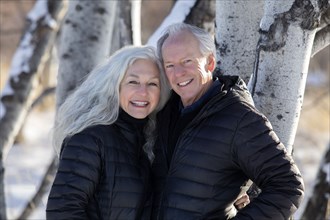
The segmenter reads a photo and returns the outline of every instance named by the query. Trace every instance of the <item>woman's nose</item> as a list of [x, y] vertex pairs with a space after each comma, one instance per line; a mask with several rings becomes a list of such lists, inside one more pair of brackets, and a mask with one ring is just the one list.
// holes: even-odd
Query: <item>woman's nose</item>
[[139, 87], [137, 92], [141, 95], [146, 95], [147, 93], [147, 86], [143, 84], [142, 83]]

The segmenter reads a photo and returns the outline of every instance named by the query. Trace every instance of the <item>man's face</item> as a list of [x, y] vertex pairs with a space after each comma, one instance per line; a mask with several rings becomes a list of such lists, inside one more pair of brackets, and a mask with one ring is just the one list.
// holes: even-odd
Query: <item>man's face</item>
[[205, 93], [212, 83], [212, 72], [214, 68], [214, 63], [215, 61], [213, 55], [206, 57], [200, 52], [199, 43], [195, 36], [188, 31], [184, 31], [176, 35], [167, 37], [162, 47], [162, 54], [164, 62], [164, 68], [168, 79], [173, 90], [179, 95], [184, 106], [188, 106], [196, 101]]

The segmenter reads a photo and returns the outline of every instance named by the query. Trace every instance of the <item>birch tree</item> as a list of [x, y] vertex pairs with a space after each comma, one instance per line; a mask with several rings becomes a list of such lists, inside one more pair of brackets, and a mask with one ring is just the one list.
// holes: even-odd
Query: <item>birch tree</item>
[[116, 3], [118, 4], [116, 8], [115, 14], [114, 25], [114, 29], [112, 34], [111, 37], [110, 54], [111, 54], [122, 47], [126, 45], [134, 44], [133, 43], [133, 39], [132, 32], [133, 34], [132, 25], [132, 16], [131, 12], [132, 6], [130, 0], [123, 0]]
[[0, 192], [0, 219], [6, 219], [6, 210], [4, 188], [4, 172], [3, 161], [23, 123], [33, 99], [33, 93], [37, 84], [36, 80], [41, 73], [44, 62], [44, 57], [50, 49], [54, 42], [57, 28], [58, 28], [56, 21], [60, 17], [61, 1], [37, 1], [34, 7], [28, 15], [26, 28], [22, 36], [21, 41], [14, 55], [9, 74], [9, 79], [4, 89], [1, 94], [0, 111]]
[[[303, 0], [295, 0], [279, 1], [268, 0], [264, 1], [216, 1], [216, 22], [217, 30], [216, 39], [221, 69], [225, 74], [240, 75], [246, 82], [250, 80], [249, 88], [258, 109], [268, 117], [281, 140], [285, 144], [287, 151], [291, 153], [301, 110], [306, 82], [308, 67], [312, 51], [315, 35], [319, 28], [329, 28], [329, 21], [324, 20], [325, 24], [320, 24], [321, 18], [329, 13], [329, 1]], [[329, 39], [324, 41], [324, 45], [329, 44]]]
[[83, 80], [92, 68], [105, 59], [109, 52], [110, 44], [109, 40], [113, 31], [114, 23], [113, 15], [116, 7], [117, 1], [69, 1], [68, 11], [62, 28], [60, 41], [59, 44], [59, 63], [58, 82], [56, 92], [57, 103], [56, 104], [57, 108], [62, 104], [65, 99]]

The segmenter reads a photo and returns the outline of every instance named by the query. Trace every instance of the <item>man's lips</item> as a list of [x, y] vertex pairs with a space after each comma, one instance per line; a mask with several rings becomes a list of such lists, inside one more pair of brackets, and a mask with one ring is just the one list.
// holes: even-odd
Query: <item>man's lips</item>
[[192, 79], [179, 83], [176, 84], [180, 87], [188, 86], [187, 85], [189, 84], [194, 80]]

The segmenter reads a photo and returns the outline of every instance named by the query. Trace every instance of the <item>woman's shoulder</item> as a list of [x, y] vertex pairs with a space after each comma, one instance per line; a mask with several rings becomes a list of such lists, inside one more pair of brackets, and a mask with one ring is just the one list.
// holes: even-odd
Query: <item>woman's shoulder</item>
[[68, 140], [72, 141], [73, 140], [81, 142], [81, 141], [85, 142], [96, 141], [96, 142], [101, 141], [107, 137], [111, 135], [113, 128], [114, 130], [113, 125], [96, 125], [85, 128], [85, 129], [69, 138]]

